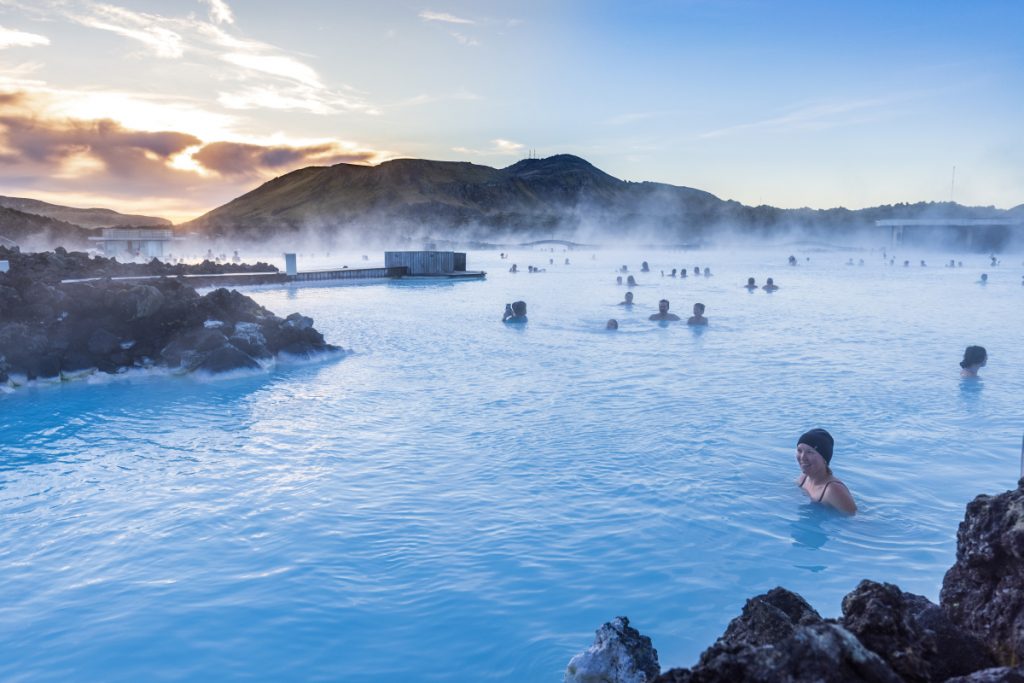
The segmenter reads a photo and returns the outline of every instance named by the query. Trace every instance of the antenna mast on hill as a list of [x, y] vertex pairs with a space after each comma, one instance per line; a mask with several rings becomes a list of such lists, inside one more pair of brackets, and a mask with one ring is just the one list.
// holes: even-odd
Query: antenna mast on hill
[[950, 199], [951, 203], [956, 203], [954, 202], [955, 182], [955, 176], [956, 166], [954, 165], [952, 170], [951, 191]]

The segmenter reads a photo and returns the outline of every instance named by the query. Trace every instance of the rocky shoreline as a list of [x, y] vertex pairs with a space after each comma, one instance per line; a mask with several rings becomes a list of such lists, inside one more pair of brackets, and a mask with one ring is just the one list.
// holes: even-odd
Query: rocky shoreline
[[654, 645], [622, 616], [600, 627], [592, 647], [571, 659], [563, 679], [567, 683], [713, 683], [793, 681], [896, 683], [1024, 683], [1024, 541], [1024, 482], [1021, 478], [1016, 489], [996, 496], [980, 495], [968, 505], [957, 533], [956, 562], [944, 577], [938, 606], [924, 597], [902, 591], [897, 585], [864, 580], [842, 600], [842, 618], [824, 619], [799, 595], [780, 587], [748, 600], [742, 611], [692, 668], [675, 668], [661, 673]]
[[[160, 367], [183, 373], [198, 371], [217, 373], [233, 370], [263, 368], [281, 355], [302, 358], [342, 354], [341, 348], [327, 343], [310, 318], [294, 313], [282, 319], [237, 291], [221, 288], [202, 296], [180, 276], [277, 271], [266, 263], [221, 265], [206, 262], [197, 266], [171, 265], [154, 260], [148, 264], [128, 264], [59, 248], [53, 252], [26, 254], [0, 247], [0, 261], [8, 261], [8, 272], [0, 272], [0, 388], [38, 379], [67, 379], [92, 372], [119, 373], [134, 368]], [[146, 277], [142, 280], [114, 280], [119, 277]]]

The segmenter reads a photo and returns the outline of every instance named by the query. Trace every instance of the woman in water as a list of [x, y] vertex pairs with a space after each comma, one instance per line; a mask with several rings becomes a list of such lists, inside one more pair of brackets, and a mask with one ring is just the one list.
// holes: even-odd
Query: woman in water
[[796, 458], [802, 474], [795, 483], [814, 501], [831, 507], [847, 515], [855, 515], [857, 506], [845, 484], [834, 476], [829, 466], [832, 457], [834, 441], [831, 435], [824, 429], [814, 428], [799, 437], [796, 452]]
[[963, 359], [960, 363], [962, 378], [974, 378], [978, 377], [978, 370], [987, 365], [987, 352], [985, 348], [981, 346], [967, 346], [964, 352]]

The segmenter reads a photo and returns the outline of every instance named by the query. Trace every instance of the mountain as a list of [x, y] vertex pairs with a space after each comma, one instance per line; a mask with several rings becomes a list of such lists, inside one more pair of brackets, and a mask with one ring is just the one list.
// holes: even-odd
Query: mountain
[[[277, 237], [294, 240], [306, 236], [328, 241], [338, 237], [396, 242], [426, 237], [446, 239], [527, 239], [543, 237], [605, 241], [619, 237], [664, 243], [709, 241], [728, 233], [775, 237], [794, 230], [805, 236], [827, 239], [863, 232], [881, 236], [875, 220], [898, 218], [1018, 218], [1023, 213], [1018, 206], [1014, 214], [989, 207], [967, 207], [951, 203], [900, 204], [859, 210], [840, 208], [821, 210], [747, 206], [695, 189], [650, 182], [630, 182], [617, 179], [575, 155], [558, 155], [546, 158], [522, 160], [502, 169], [462, 162], [397, 159], [373, 167], [347, 164], [303, 168], [275, 179], [179, 228], [210, 237], [262, 240]], [[1008, 239], [1005, 229], [992, 239], [1000, 243]], [[963, 241], [964, 234], [949, 234], [942, 238]]]
[[635, 183], [618, 180], [572, 154], [523, 160], [501, 170], [471, 163], [402, 159], [390, 161], [374, 167], [343, 164], [327, 167], [307, 167], [277, 178], [180, 227], [207, 235], [264, 238], [308, 229], [326, 236], [365, 234], [382, 225], [394, 234], [426, 233], [483, 237], [499, 234], [533, 235], [572, 234], [584, 229], [626, 235], [641, 229], [682, 234], [696, 232], [729, 203], [700, 190], [654, 183]]
[[28, 250], [47, 250], [58, 244], [73, 249], [86, 249], [90, 247], [88, 239], [94, 232], [73, 224], [47, 217], [8, 208], [0, 207], [0, 245], [9, 246], [19, 245]]
[[139, 215], [122, 214], [109, 209], [99, 208], [76, 208], [57, 205], [32, 199], [0, 196], [0, 207], [17, 210], [21, 212], [43, 216], [86, 228], [97, 228], [122, 226], [143, 227], [169, 227], [171, 222], [163, 218]]

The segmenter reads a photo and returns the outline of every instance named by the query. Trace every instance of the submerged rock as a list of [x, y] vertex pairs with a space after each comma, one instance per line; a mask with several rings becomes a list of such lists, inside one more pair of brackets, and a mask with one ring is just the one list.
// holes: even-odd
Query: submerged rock
[[944, 681], [950, 677], [964, 675], [993, 666], [993, 661], [981, 641], [953, 623], [942, 609], [922, 596], [904, 592], [896, 585], [863, 580], [842, 602], [843, 625], [867, 647], [885, 660], [904, 680], [914, 682]]
[[612, 621], [604, 624], [596, 633], [594, 643], [590, 648], [571, 659], [564, 676], [564, 683], [648, 683], [658, 676], [660, 669], [656, 650], [652, 646], [650, 638], [642, 635], [634, 628], [630, 627], [628, 617], [617, 617]]
[[945, 574], [940, 595], [940, 604], [952, 620], [986, 643], [997, 663], [1012, 666], [1024, 660], [1024, 487], [1023, 478], [1016, 489], [996, 496], [980, 495], [968, 504], [964, 519], [957, 530], [957, 549], [955, 565]]

